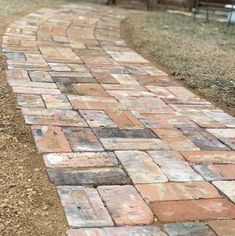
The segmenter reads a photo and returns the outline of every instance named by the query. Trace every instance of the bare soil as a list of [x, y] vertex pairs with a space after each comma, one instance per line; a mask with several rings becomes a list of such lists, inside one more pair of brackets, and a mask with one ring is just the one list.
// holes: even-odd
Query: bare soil
[[212, 21], [208, 24], [198, 19], [195, 23], [190, 16], [179, 15], [165, 12], [140, 12], [131, 14], [125, 19], [124, 19], [121, 26], [122, 34], [131, 47], [147, 58], [161, 67], [175, 79], [198, 95], [206, 99], [233, 115], [235, 115], [235, 25], [228, 27], [225, 23], [221, 23]]

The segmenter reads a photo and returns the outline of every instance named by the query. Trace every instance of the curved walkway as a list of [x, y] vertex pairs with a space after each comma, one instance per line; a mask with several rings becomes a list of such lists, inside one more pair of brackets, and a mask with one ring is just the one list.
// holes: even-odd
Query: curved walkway
[[51, 9], [43, 9], [27, 16], [10, 25], [3, 39], [3, 48], [8, 61], [8, 81], [17, 96], [17, 101], [22, 110], [26, 123], [31, 125], [36, 145], [39, 151], [43, 156], [50, 180], [57, 185], [59, 195], [64, 208], [70, 230], [68, 236], [94, 236], [171, 235], [230, 236], [235, 234], [235, 153], [235, 119], [209, 103], [199, 98], [169, 78], [167, 74], [153, 66], [146, 60], [130, 49], [120, 37], [120, 21], [125, 17], [126, 11], [102, 6], [90, 5], [66, 5]]

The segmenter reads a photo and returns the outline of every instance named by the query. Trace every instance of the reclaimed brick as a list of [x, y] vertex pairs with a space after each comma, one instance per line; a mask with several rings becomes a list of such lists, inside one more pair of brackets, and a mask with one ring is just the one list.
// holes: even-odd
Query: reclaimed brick
[[168, 90], [166, 89], [168, 88], [158, 86], [154, 84], [150, 85], [147, 85], [146, 87], [150, 92], [154, 93], [156, 97], [161, 98], [175, 98], [175, 95]]
[[183, 133], [176, 129], [152, 129], [154, 133], [167, 143], [172, 149], [173, 150], [199, 150], [199, 148], [187, 138], [183, 135]]
[[182, 223], [177, 223], [165, 224], [164, 227], [165, 231], [167, 232], [169, 236], [189, 235], [196, 236], [216, 236], [214, 232], [204, 223], [192, 222], [184, 222]]
[[117, 127], [117, 126], [110, 118], [106, 113], [105, 111], [99, 110], [79, 110], [80, 113], [86, 121], [90, 127]]
[[130, 177], [135, 184], [140, 183], [150, 183], [167, 182], [167, 178], [166, 177], [162, 172], [160, 168], [158, 167], [147, 153], [139, 151], [117, 151], [115, 153], [124, 168], [127, 172]]
[[7, 76], [7, 80], [10, 82], [13, 81], [22, 81], [20, 82], [24, 81], [29, 82], [30, 80], [30, 79], [26, 70], [7, 70], [6, 72]]
[[215, 136], [223, 142], [230, 147], [235, 150], [235, 129], [228, 128], [226, 129], [207, 129], [208, 132]]
[[70, 72], [50, 72], [50, 76], [51, 76], [54, 82], [66, 84], [69, 83], [97, 83], [97, 80], [88, 72], [84, 72], [72, 71]]
[[98, 96], [103, 97], [108, 96], [107, 92], [101, 87], [101, 85], [93, 83], [80, 83], [82, 84], [77, 83], [73, 85], [75, 90], [76, 90], [78, 94], [81, 94], [87, 96]]
[[98, 138], [142, 138], [151, 139], [156, 138], [156, 136], [151, 130], [147, 129], [128, 129], [110, 128], [101, 128], [103, 127], [99, 128], [94, 129], [93, 128], [94, 132]]
[[213, 185], [215, 186], [225, 195], [233, 202], [235, 203], [235, 180], [231, 181], [213, 181]]
[[99, 81], [99, 83], [104, 84], [116, 84], [118, 83], [110, 74], [106, 73], [93, 73], [93, 74], [97, 81]]
[[133, 186], [127, 185], [123, 186], [99, 186], [98, 191], [108, 210], [112, 218], [117, 226], [128, 225], [147, 225], [153, 223], [153, 217], [152, 213], [146, 204], [140, 196]]
[[214, 163], [231, 163], [235, 164], [235, 151], [183, 151], [179, 152], [184, 156], [185, 159], [191, 163], [195, 163], [199, 164], [201, 163], [205, 164]]
[[126, 74], [112, 74], [112, 77], [121, 84], [124, 85], [139, 85], [138, 81], [134, 79], [135, 78], [130, 75]]
[[225, 126], [225, 125], [217, 121], [212, 117], [208, 116], [205, 112], [194, 112], [186, 115], [199, 126], [203, 128], [224, 128]]
[[146, 201], [146, 202], [163, 201], [189, 200], [198, 199], [214, 198], [218, 198], [221, 197], [217, 190], [210, 183], [206, 182], [189, 182], [175, 183], [172, 182], [168, 183], [158, 183], [144, 184], [140, 184], [134, 185], [141, 194]]
[[101, 228], [94, 228], [74, 229], [70, 229], [68, 232], [68, 236], [116, 236], [131, 236], [135, 235], [150, 236], [150, 235], [157, 236], [166, 236], [166, 234], [160, 230], [160, 228], [156, 226], [133, 226], [131, 227], [113, 227]]
[[102, 146], [97, 139], [91, 129], [87, 128], [64, 128], [65, 135], [67, 138], [74, 152], [75, 151], [93, 151], [93, 152], [103, 151], [103, 147]]
[[40, 88], [36, 88], [24, 87], [18, 86], [16, 87], [17, 86], [13, 87], [13, 92], [21, 94], [47, 94], [54, 95], [62, 93], [57, 89], [52, 89]]
[[185, 88], [183, 87], [174, 87], [168, 86], [167, 89], [177, 97], [180, 98], [196, 98], [196, 95], [191, 92]]
[[44, 161], [47, 168], [89, 168], [108, 167], [113, 167], [118, 166], [118, 161], [114, 153], [110, 152], [82, 152], [78, 153], [52, 153], [44, 155]]
[[138, 84], [112, 84], [106, 83], [108, 84], [102, 84], [102, 86], [106, 91], [110, 90], [114, 91], [118, 90], [116, 91], [147, 91], [146, 88]]
[[21, 109], [24, 115], [25, 122], [28, 124], [44, 124], [48, 125], [65, 126], [83, 127], [87, 127], [87, 125], [83, 118], [75, 111], [69, 110], [50, 109], [36, 108], [23, 108]]
[[106, 111], [109, 116], [117, 125], [120, 129], [131, 128], [136, 129], [140, 128], [144, 128], [144, 125], [129, 111], [119, 111], [106, 110]]
[[164, 101], [168, 104], [175, 104], [192, 105], [210, 105], [210, 103], [203, 99], [196, 97], [192, 98], [163, 98], [163, 102]]
[[67, 140], [66, 139], [62, 130], [60, 127], [52, 126], [32, 126], [32, 130], [34, 138], [37, 148], [40, 153], [59, 152], [71, 152], [71, 149]]
[[130, 179], [122, 169], [117, 167], [101, 168], [86, 168], [88, 169], [80, 168], [82, 169], [76, 168], [75, 170], [72, 166], [72, 168], [48, 168], [47, 171], [51, 182], [52, 182], [57, 185], [90, 185], [97, 186], [101, 185], [130, 184]]
[[153, 150], [155, 151], [148, 151], [149, 154], [153, 159], [160, 167], [163, 172], [167, 177], [169, 180], [173, 181], [177, 181], [181, 182], [182, 181], [202, 181], [203, 179], [200, 175], [195, 172], [191, 167], [182, 157], [179, 153], [170, 151], [157, 151]]
[[108, 54], [111, 55], [111, 56], [114, 60], [118, 62], [133, 63], [148, 63], [148, 61], [135, 52], [131, 51], [132, 52], [121, 52], [111, 51], [107, 51]]
[[230, 148], [225, 145], [212, 135], [206, 131], [204, 130], [193, 130], [181, 129], [184, 135], [202, 150], [230, 150]]
[[73, 228], [80, 227], [94, 227], [113, 226], [112, 220], [109, 214], [105, 208], [103, 203], [96, 189], [92, 188], [88, 188], [79, 186], [58, 186], [57, 188], [62, 204], [64, 208], [66, 217], [68, 222], [68, 225]]
[[26, 94], [22, 95], [18, 95], [17, 97], [17, 101], [18, 105], [25, 107], [40, 108], [45, 108], [45, 106], [42, 99], [40, 95], [35, 95]]
[[209, 221], [208, 223], [211, 228], [215, 231], [218, 236], [230, 236], [235, 235], [235, 220], [216, 220], [218, 221], [214, 220], [216, 221]]
[[60, 94], [61, 95], [42, 95], [42, 97], [45, 103], [47, 108], [60, 109], [72, 109], [72, 107], [69, 101], [68, 102], [68, 98], [64, 95]]
[[40, 71], [30, 71], [28, 72], [31, 80], [35, 82], [53, 82], [53, 81], [49, 73], [50, 72]]
[[202, 164], [200, 165], [196, 165], [195, 164], [194, 169], [203, 176], [203, 178], [209, 181], [218, 180], [234, 180], [235, 178], [235, 171], [234, 173], [235, 168], [235, 164], [213, 164], [215, 165], [209, 164]]
[[226, 126], [227, 127], [234, 128], [235, 126], [235, 118], [232, 116], [226, 113], [221, 110], [208, 110], [210, 111], [206, 111], [206, 113], [207, 115], [215, 120], [220, 123]]
[[38, 82], [33, 82], [23, 81], [13, 80], [15, 81], [10, 81], [9, 83], [13, 88], [16, 87], [25, 87], [29, 88], [28, 87], [33, 89], [37, 88], [42, 89], [57, 89], [57, 88], [56, 84], [52, 83]]
[[140, 91], [122, 90], [106, 90], [109, 95], [114, 97], [118, 99], [118, 98], [123, 97], [152, 97], [155, 95], [149, 92], [140, 90]]
[[225, 199], [219, 198], [214, 199], [208, 199], [192, 200], [172, 201], [160, 202], [156, 201], [151, 204], [151, 208], [156, 216], [160, 221], [169, 223], [173, 222], [192, 221], [196, 221], [200, 220], [201, 221], [219, 219], [233, 219], [235, 216], [235, 205]]
[[147, 138], [99, 138], [100, 141], [103, 145], [106, 151], [107, 150], [169, 150], [169, 146], [161, 140], [156, 138], [155, 139]]

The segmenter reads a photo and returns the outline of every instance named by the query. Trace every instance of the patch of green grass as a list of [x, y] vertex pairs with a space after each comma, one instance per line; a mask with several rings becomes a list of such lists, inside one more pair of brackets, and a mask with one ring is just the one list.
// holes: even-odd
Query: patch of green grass
[[168, 72], [185, 85], [200, 95], [217, 104], [229, 109], [230, 113], [234, 113], [235, 107], [235, 26], [228, 27], [226, 24], [215, 22], [205, 23], [200, 20], [193, 22], [192, 18], [188, 16], [178, 15], [165, 12], [147, 12], [143, 13], [133, 14], [126, 18], [122, 23], [122, 30], [125, 37], [134, 48], [145, 56], [158, 64], [162, 65]]

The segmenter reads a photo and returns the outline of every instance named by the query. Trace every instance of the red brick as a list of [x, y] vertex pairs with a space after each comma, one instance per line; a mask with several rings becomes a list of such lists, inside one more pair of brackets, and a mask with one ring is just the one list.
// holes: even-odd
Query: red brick
[[119, 186], [98, 186], [98, 190], [104, 202], [107, 207], [110, 214], [116, 225], [120, 226], [125, 225], [147, 225], [152, 223], [153, 217], [152, 213], [141, 197], [138, 193], [133, 186], [127, 185], [123, 186]]
[[201, 200], [178, 201], [174, 201], [158, 202], [156, 201], [151, 204], [151, 208], [158, 219], [163, 222], [171, 222], [192, 221], [203, 220], [226, 219], [231, 219], [235, 217], [235, 205], [225, 199], [203, 199]]
[[35, 142], [39, 152], [41, 153], [56, 152], [71, 152], [71, 149], [67, 141], [61, 128], [60, 127], [50, 126], [32, 126], [32, 129], [34, 137]]
[[206, 182], [190, 182], [174, 183], [170, 182], [172, 183], [141, 184], [137, 184], [136, 187], [143, 197], [147, 202], [160, 201], [186, 200], [190, 200], [208, 198], [218, 198], [221, 196], [220, 195], [216, 189], [210, 183]]
[[209, 221], [208, 223], [211, 228], [215, 231], [218, 236], [234, 236], [235, 234], [235, 220], [219, 220], [217, 221]]
[[183, 134], [183, 133], [176, 129], [152, 129], [158, 136], [166, 142], [167, 142], [170, 147], [174, 150], [199, 150], [199, 148], [186, 137]]
[[235, 163], [235, 151], [180, 151], [180, 152], [184, 157], [186, 160], [192, 163]]

